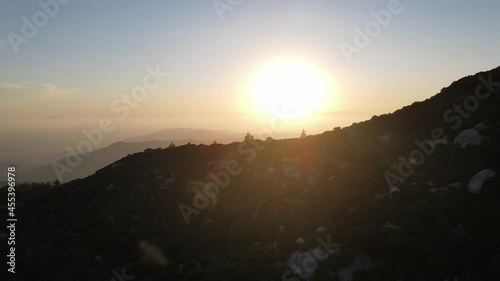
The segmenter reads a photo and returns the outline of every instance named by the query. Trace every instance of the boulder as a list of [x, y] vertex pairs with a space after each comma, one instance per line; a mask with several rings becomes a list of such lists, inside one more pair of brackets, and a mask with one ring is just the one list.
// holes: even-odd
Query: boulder
[[464, 148], [469, 145], [473, 146], [482, 144], [483, 139], [480, 134], [478, 129], [474, 128], [470, 128], [472, 129], [468, 129], [464, 130], [458, 134], [454, 141], [454, 144], [458, 145], [463, 148]]
[[320, 234], [326, 232], [327, 228], [328, 227], [321, 226], [317, 228], [316, 231], [316, 232]]
[[478, 194], [481, 190], [484, 182], [490, 178], [496, 177], [496, 173], [492, 170], [490, 169], [486, 169], [479, 172], [471, 178], [468, 188], [468, 192], [472, 194]]

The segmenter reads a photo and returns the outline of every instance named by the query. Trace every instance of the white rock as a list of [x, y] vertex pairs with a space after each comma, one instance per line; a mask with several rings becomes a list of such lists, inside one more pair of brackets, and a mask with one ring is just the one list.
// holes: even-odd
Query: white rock
[[484, 130], [488, 128], [489, 127], [485, 125], [484, 122], [480, 122], [482, 123], [479, 123], [474, 127], [479, 130]]
[[296, 241], [296, 243], [300, 245], [304, 245], [305, 243], [305, 239], [303, 238], [298, 238]]
[[486, 169], [479, 172], [471, 178], [468, 188], [468, 192], [474, 194], [478, 194], [481, 190], [483, 183], [490, 178], [496, 177], [496, 173], [492, 170], [490, 169]]
[[391, 186], [389, 193], [391, 194], [395, 192], [400, 192], [400, 191], [399, 187], [395, 186], [393, 186], [392, 188]]
[[482, 138], [477, 128], [470, 128], [472, 129], [468, 129], [464, 130], [458, 134], [454, 141], [454, 144], [456, 144], [463, 148], [464, 148], [468, 145], [474, 146], [477, 145], [481, 145], [482, 143]]
[[317, 228], [316, 231], [316, 232], [320, 234], [326, 232], [327, 228], [328, 227], [321, 226]]

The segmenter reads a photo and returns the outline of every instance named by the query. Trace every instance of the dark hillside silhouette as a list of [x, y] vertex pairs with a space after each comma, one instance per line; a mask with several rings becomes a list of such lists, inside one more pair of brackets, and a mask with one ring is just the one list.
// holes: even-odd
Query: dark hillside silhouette
[[[454, 128], [456, 122], [443, 119], [444, 113], [475, 93], [481, 78], [500, 82], [500, 67], [461, 79], [426, 101], [418, 102], [392, 113], [344, 128], [296, 139], [276, 140], [259, 140], [248, 135], [243, 142], [206, 145], [179, 145], [169, 148], [151, 149], [125, 157], [99, 170], [91, 176], [46, 189], [22, 201], [20, 211], [23, 222], [17, 231], [23, 242], [19, 247], [19, 276], [39, 280], [110, 280], [110, 270], [123, 270], [141, 280], [301, 280], [308, 271], [300, 265], [301, 257], [314, 257], [311, 251], [327, 242], [328, 259], [315, 260], [317, 266], [308, 278], [312, 280], [455, 280], [498, 280], [500, 264], [500, 188], [498, 176], [481, 179], [481, 190], [476, 193], [470, 191], [471, 179], [485, 168], [500, 174], [500, 94], [497, 89]], [[439, 128], [447, 135], [446, 141], [432, 143], [432, 152], [417, 160], [408, 156], [420, 147], [415, 142], [422, 141], [429, 149], [434, 130]], [[388, 171], [404, 180], [393, 185], [385, 178]], [[463, 130], [479, 131], [480, 138], [475, 137]]]

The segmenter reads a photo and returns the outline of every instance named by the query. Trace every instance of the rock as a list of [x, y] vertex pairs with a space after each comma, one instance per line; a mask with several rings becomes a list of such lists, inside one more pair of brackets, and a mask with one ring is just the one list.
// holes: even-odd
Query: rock
[[480, 122], [482, 123], [479, 123], [474, 127], [479, 130], [484, 130], [488, 128], [489, 127], [485, 125], [484, 122]]
[[286, 230], [285, 229], [284, 225], [280, 225], [279, 228], [279, 232], [280, 234], [284, 234]]
[[325, 227], [321, 226], [317, 228], [316, 231], [316, 232], [320, 234], [326, 232], [327, 228], [328, 227]]
[[395, 186], [393, 186], [392, 188], [391, 186], [389, 193], [392, 194], [396, 192], [400, 192], [400, 191], [399, 187]]
[[296, 241], [296, 243], [300, 245], [304, 245], [305, 243], [305, 239], [303, 238], [298, 238]]
[[477, 145], [481, 145], [483, 140], [477, 128], [470, 128], [472, 129], [468, 129], [464, 130], [458, 134], [454, 141], [454, 144], [461, 146], [460, 147], [464, 148], [469, 145], [473, 146]]
[[478, 194], [481, 190], [483, 183], [490, 178], [496, 177], [496, 173], [492, 170], [490, 169], [486, 169], [479, 172], [471, 178], [468, 188], [468, 192], [472, 194]]
[[430, 191], [432, 193], [439, 196], [445, 195], [447, 191], [451, 188], [457, 189], [458, 188], [461, 186], [461, 183], [457, 182], [443, 187], [437, 188], [431, 188]]

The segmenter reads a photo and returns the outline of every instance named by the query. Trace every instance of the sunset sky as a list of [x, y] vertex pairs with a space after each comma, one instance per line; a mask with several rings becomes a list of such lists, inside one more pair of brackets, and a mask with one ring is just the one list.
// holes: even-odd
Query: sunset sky
[[[389, 0], [366, 1], [326, 0], [255, 1], [245, 0], [222, 14], [220, 8], [239, 1], [179, 1], [73, 1], [66, 4], [57, 4], [58, 9], [45, 26], [39, 27], [35, 35], [16, 47], [9, 40], [9, 34], [23, 35], [24, 16], [32, 23], [37, 12], [44, 11], [37, 1], [3, 1], [0, 10], [0, 135], [23, 136], [31, 132], [48, 133], [53, 130], [78, 130], [95, 127], [102, 118], [113, 118], [118, 129], [144, 133], [171, 127], [182, 127], [220, 129], [241, 132], [268, 126], [270, 115], [258, 107], [254, 90], [257, 77], [277, 61], [302, 63], [309, 67], [299, 69], [296, 76], [313, 69], [316, 75], [303, 86], [315, 88], [319, 80], [325, 83], [326, 94], [314, 109], [289, 124], [288, 132], [303, 129], [315, 133], [367, 119], [373, 115], [387, 113], [418, 100], [424, 100], [461, 77], [498, 66], [500, 61], [500, 2], [496, 0], [482, 1], [400, 1], [399, 13], [391, 15], [391, 21], [358, 53], [347, 59], [340, 47], [343, 42], [353, 45], [357, 27], [363, 30], [375, 17], [370, 13], [388, 9]], [[125, 117], [111, 108], [114, 102], [143, 82], [148, 67], [170, 73]], [[281, 75], [282, 80], [293, 82], [300, 78]], [[315, 93], [305, 93], [309, 99]]]

